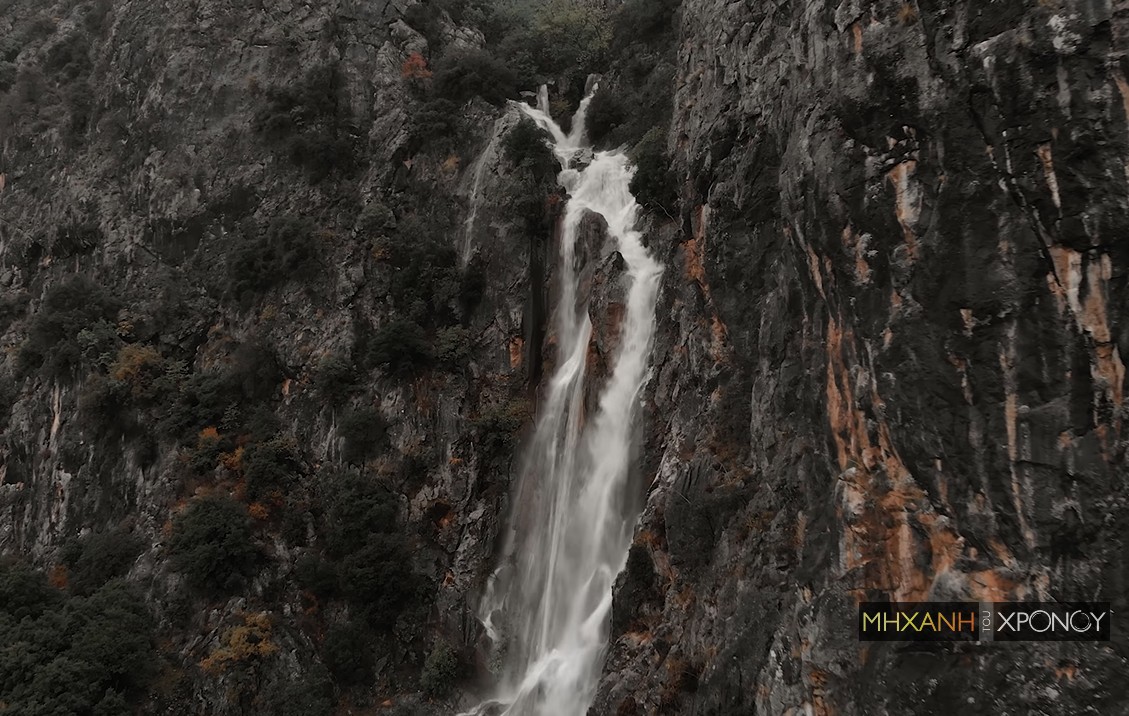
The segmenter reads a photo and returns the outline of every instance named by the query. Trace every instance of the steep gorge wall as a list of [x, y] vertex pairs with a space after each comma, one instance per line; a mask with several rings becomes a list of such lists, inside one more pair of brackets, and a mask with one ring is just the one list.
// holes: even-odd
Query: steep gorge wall
[[[855, 643], [853, 605], [858, 598], [1097, 598], [1125, 606], [1125, 357], [1129, 352], [1126, 221], [1127, 77], [1122, 56], [1126, 8], [1098, 1], [982, 2], [684, 1], [669, 148], [679, 185], [681, 212], [648, 218], [650, 251], [667, 261], [640, 470], [648, 503], [615, 602], [611, 653], [594, 714], [995, 713], [1113, 713], [1124, 701], [1122, 644], [914, 649]], [[405, 196], [466, 195], [499, 111], [472, 101], [464, 121], [475, 129], [448, 152], [418, 152], [409, 131], [421, 108], [403, 64], [428, 41], [398, 19], [409, 3], [286, 4], [279, 6], [129, 2], [5, 5], [3, 59], [0, 213], [2, 319], [6, 418], [0, 450], [0, 550], [55, 568], [63, 545], [81, 531], [127, 524], [150, 543], [130, 573], [159, 617], [165, 673], [148, 709], [174, 713], [262, 712], [263, 704], [230, 698], [241, 677], [200, 669], [247, 614], [267, 613], [282, 653], [253, 664], [254, 692], [303, 678], [320, 658], [326, 628], [349, 617], [339, 603], [313, 615], [292, 571], [306, 548], [289, 542], [269, 519], [254, 528], [266, 561], [242, 595], [219, 601], [195, 596], [163, 560], [166, 524], [198, 490], [229, 490], [238, 478], [219, 465], [205, 480], [186, 471], [186, 446], [149, 428], [108, 439], [83, 426], [82, 377], [17, 376], [18, 353], [45, 294], [73, 273], [87, 274], [132, 307], [116, 317], [125, 343], [150, 345], [198, 372], [229, 364], [243, 344], [270, 345], [282, 370], [269, 402], [283, 433], [302, 439], [302, 489], [345, 463], [340, 421], [349, 412], [372, 407], [389, 423], [389, 448], [368, 460], [367, 473], [396, 485], [415, 564], [436, 588], [435, 619], [375, 667], [378, 694], [408, 691], [432, 635], [471, 643], [476, 631], [468, 605], [488, 567], [530, 379], [538, 376], [543, 297], [531, 256], [553, 261], [555, 248], [534, 243], [509, 195], [522, 179], [494, 152], [474, 232], [487, 283], [463, 369], [406, 380], [370, 366], [345, 405], [330, 409], [315, 383], [321, 359], [352, 352], [402, 308], [385, 302], [392, 274], [364, 207]], [[271, 91], [299, 85], [310, 67], [337, 68], [345, 113], [357, 129], [360, 164], [350, 176], [315, 179], [254, 129]], [[224, 268], [242, 218], [265, 224], [278, 215], [310, 216], [318, 230], [320, 272], [271, 287], [248, 308], [223, 293]], [[615, 265], [594, 269], [597, 375], [614, 349]], [[473, 29], [447, 24], [448, 43], [479, 43]], [[459, 227], [470, 209], [462, 199], [442, 220]], [[67, 43], [98, 32], [79, 53]], [[178, 622], [186, 593], [193, 619]]]
[[1125, 6], [1101, 1], [991, 2], [819, 0], [767, 3], [688, 0], [682, 4], [681, 41], [670, 147], [681, 182], [682, 225], [652, 231], [651, 242], [669, 263], [648, 413], [646, 479], [654, 476], [640, 530], [617, 591], [611, 651], [595, 714], [770, 714], [1115, 713], [1124, 706], [1125, 645], [864, 646], [855, 641], [857, 599], [1098, 599], [1113, 602], [1115, 633], [1125, 630], [1126, 542], [1126, 357], [1129, 353], [1129, 273]]
[[[423, 619], [392, 632], [365, 636], [365, 657], [375, 662], [363, 682], [374, 682], [338, 697], [362, 708], [371, 697], [418, 691], [418, 671], [433, 644], [461, 644], [474, 634], [468, 598], [488, 571], [513, 447], [528, 420], [528, 391], [537, 362], [529, 359], [544, 288], [530, 284], [530, 257], [545, 250], [530, 238], [525, 215], [514, 208], [524, 178], [496, 151], [484, 167], [469, 269], [423, 265], [407, 283], [388, 246], [417, 246], [440, 239], [429, 258], [461, 243], [474, 166], [496, 122], [512, 124], [505, 112], [474, 99], [450, 123], [462, 122], [445, 150], [420, 145], [417, 127], [427, 73], [404, 68], [413, 53], [430, 54], [427, 40], [402, 19], [412, 2], [332, 3], [3, 2], [0, 35], [0, 557], [24, 559], [66, 584], [63, 551], [84, 533], [121, 529], [141, 538], [145, 549], [128, 571], [155, 617], [160, 656], [145, 711], [162, 713], [299, 713], [309, 701], [279, 704], [278, 695], [297, 691], [304, 699], [330, 650], [325, 637], [335, 626], [356, 624], [358, 605], [313, 595], [296, 573], [303, 556], [316, 554], [322, 544], [319, 501], [332, 474], [356, 469], [395, 494], [412, 569], [426, 581]], [[174, 383], [228, 370], [265, 375], [258, 405], [179, 435], [163, 426], [178, 403], [175, 391], [148, 404], [128, 399], [110, 416], [99, 413], [89, 386], [128, 379], [120, 350], [138, 349], [156, 366], [179, 366]], [[231, 495], [249, 507], [257, 564], [234, 594], [203, 594], [171, 566], [167, 553], [171, 523], [202, 495]], [[114, 354], [97, 367], [83, 359], [61, 374], [22, 367], [20, 357], [38, 318], [50, 312], [45, 299], [78, 274], [118, 301], [108, 320]], [[477, 289], [473, 310], [427, 336], [429, 352], [446, 335], [457, 358], [420, 373], [406, 373], [364, 358], [384, 326], [395, 325], [413, 307], [398, 304], [397, 285], [406, 291], [450, 291], [469, 276], [487, 283]], [[249, 435], [247, 413], [263, 407], [272, 430], [294, 451], [285, 492], [256, 498], [248, 491], [241, 457], [259, 438]], [[262, 276], [247, 296], [232, 288], [239, 251], [253, 271], [257, 250], [271, 272], [292, 264], [268, 258], [289, 249], [255, 243], [281, 218], [309, 229], [311, 259], [286, 274]], [[481, 33], [435, 17], [447, 47], [482, 43]], [[264, 645], [233, 660], [217, 659], [251, 625]], [[327, 360], [343, 360], [345, 392], [338, 400], [323, 385]], [[208, 440], [235, 441], [226, 457], [206, 465], [192, 464]], [[346, 437], [349, 416], [366, 416], [359, 433]]]

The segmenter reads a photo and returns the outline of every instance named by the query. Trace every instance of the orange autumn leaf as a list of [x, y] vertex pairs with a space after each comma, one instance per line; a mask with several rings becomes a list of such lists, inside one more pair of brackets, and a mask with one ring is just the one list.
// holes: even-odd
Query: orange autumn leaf
[[431, 77], [432, 73], [428, 68], [426, 59], [418, 52], [412, 52], [402, 65], [401, 71], [403, 79], [427, 79]]

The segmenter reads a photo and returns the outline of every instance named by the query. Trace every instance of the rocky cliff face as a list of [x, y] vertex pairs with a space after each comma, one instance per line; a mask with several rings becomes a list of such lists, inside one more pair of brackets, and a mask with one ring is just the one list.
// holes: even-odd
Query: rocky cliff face
[[[638, 470], [645, 510], [615, 599], [610, 650], [594, 714], [1115, 713], [1124, 702], [1125, 644], [909, 647], [855, 642], [857, 599], [1089, 599], [1113, 601], [1116, 635], [1126, 629], [1126, 356], [1129, 352], [1128, 82], [1123, 54], [1129, 7], [1093, 0], [1006, 2], [811, 0], [767, 4], [685, 0], [662, 47], [612, 57], [605, 88], [648, 90], [620, 107], [593, 103], [602, 142], [632, 144], [671, 113], [666, 143], [678, 200], [648, 205], [648, 246], [666, 264]], [[0, 341], [0, 552], [45, 569], [59, 588], [78, 575], [69, 548], [96, 533], [126, 530], [144, 543], [123, 573], [153, 613], [160, 668], [137, 705], [149, 713], [324, 713], [330, 708], [451, 713], [455, 703], [418, 697], [421, 670], [451, 682], [445, 643], [468, 664], [483, 657], [472, 608], [489, 568], [507, 502], [509, 469], [555, 351], [544, 326], [552, 289], [553, 217], [561, 197], [501, 147], [518, 117], [477, 97], [447, 110], [425, 101], [438, 48], [476, 48], [485, 41], [472, 20], [409, 2], [287, 4], [9, 1], [0, 3]], [[421, 586], [391, 614], [363, 615], [381, 588], [323, 575], [390, 547], [383, 541], [345, 555], [333, 516], [352, 513], [325, 494], [341, 473], [357, 473], [393, 497], [374, 532], [402, 534], [398, 557]], [[170, 555], [184, 514], [220, 497], [245, 510], [256, 559], [231, 586], [202, 591]], [[593, 224], [586, 237], [597, 380], [615, 348], [620, 268]], [[338, 666], [342, 632], [360, 623], [356, 670]], [[334, 667], [332, 694], [320, 700], [322, 664]]]
[[859, 599], [1103, 599], [1114, 603], [1114, 631], [1123, 630], [1126, 574], [1126, 356], [1129, 351], [1126, 150], [1125, 12], [1118, 2], [837, 2], [739, 3], [688, 0], [683, 3], [677, 87], [669, 144], [681, 181], [681, 225], [653, 234], [670, 263], [649, 413], [648, 504], [617, 598], [615, 634], [596, 712], [712, 714], [1113, 713], [1124, 701], [1125, 644], [938, 647], [856, 643], [854, 605]]
[[[514, 115], [473, 99], [453, 118], [450, 143], [423, 147], [417, 135], [428, 40], [403, 20], [411, 2], [318, 3], [260, 7], [243, 3], [7, 2], [0, 17], [4, 37], [0, 113], [0, 283], [3, 287], [3, 439], [0, 443], [0, 552], [48, 570], [57, 586], [67, 585], [66, 548], [95, 533], [128, 532], [145, 544], [125, 572], [155, 615], [161, 666], [145, 710], [170, 713], [316, 713], [306, 702], [277, 703], [291, 685], [313, 692], [334, 626], [355, 624], [358, 607], [297, 577], [303, 559], [320, 555], [333, 516], [324, 491], [335, 473], [357, 471], [387, 488], [396, 500], [392, 528], [405, 535], [410, 570], [423, 580], [422, 611], [346, 655], [371, 672], [344, 702], [363, 708], [368, 699], [415, 691], [420, 667], [434, 645], [473, 640], [467, 599], [488, 570], [514, 446], [529, 417], [527, 393], [536, 376], [545, 287], [531, 267], [542, 266], [547, 229], [534, 237], [514, 199], [526, 180], [497, 150], [498, 133], [513, 125]], [[257, 563], [235, 588], [205, 594], [169, 563], [170, 538], [178, 518], [199, 499], [232, 496], [249, 515]], [[271, 443], [285, 455], [276, 481], [260, 490], [244, 457]], [[442, 15], [435, 30], [444, 47], [482, 44], [481, 34]], [[261, 647], [236, 649], [249, 632]]]

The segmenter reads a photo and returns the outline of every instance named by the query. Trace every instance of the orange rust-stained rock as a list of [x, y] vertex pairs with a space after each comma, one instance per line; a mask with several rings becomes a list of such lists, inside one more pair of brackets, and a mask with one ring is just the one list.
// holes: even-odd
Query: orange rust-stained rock
[[711, 342], [710, 356], [717, 362], [722, 362], [726, 359], [725, 351], [725, 347], [727, 340], [727, 331], [726, 327], [719, 316], [715, 313], [711, 318], [710, 326]]
[[1050, 143], [1043, 143], [1038, 146], [1036, 150], [1037, 155], [1043, 168], [1044, 178], [1051, 193], [1052, 200], [1056, 208], [1061, 210], [1062, 207], [1057, 178], [1055, 173], [1052, 150]]
[[[1109, 282], [1112, 276], [1112, 267], [1108, 253], [1093, 258], [1071, 248], [1056, 245], [1050, 247], [1049, 252], [1053, 260], [1055, 279], [1059, 289], [1054, 292], [1061, 305], [1070, 309], [1080, 330], [1084, 331], [1093, 342], [1092, 373], [1101, 381], [1104, 392], [1114, 406], [1121, 407], [1124, 402], [1124, 386], [1126, 370], [1123, 358], [1112, 341], [1108, 315], [1108, 300]], [[1120, 435], [1120, 421], [1115, 419], [1113, 426], [1102, 426]]]
[[966, 581], [970, 598], [980, 601], [1007, 601], [1021, 598], [1025, 596], [1020, 592], [1019, 585], [1016, 581], [1000, 574], [997, 570], [988, 569], [975, 571], [967, 575]]
[[685, 267], [687, 278], [699, 284], [707, 295], [709, 290], [703, 261], [706, 237], [706, 230], [710, 213], [708, 205], [700, 205], [695, 209], [694, 220], [694, 229], [693, 236], [683, 244]]
[[519, 336], [513, 336], [509, 342], [509, 361], [511, 369], [516, 370], [520, 368], [523, 362], [524, 350], [524, 339]]
[[[823, 279], [819, 259], [810, 245], [805, 244], [804, 246], [808, 259], [808, 264], [811, 277], [818, 291], [822, 297], [826, 298], [826, 294], [824, 288]], [[789, 230], [785, 227], [785, 233], [790, 234]]]
[[871, 269], [867, 261], [866, 253], [867, 249], [865, 240], [854, 231], [853, 227], [848, 224], [842, 232], [842, 239], [844, 246], [854, 257], [854, 263], [855, 279], [858, 284], [866, 285], [871, 281]]
[[[843, 527], [840, 540], [840, 567], [845, 575], [855, 575], [851, 590], [861, 599], [867, 591], [877, 589], [898, 600], [926, 600], [938, 575], [952, 571], [963, 553], [964, 541], [947, 519], [937, 514], [899, 455], [891, 431], [880, 409], [883, 403], [875, 385], [854, 386], [850, 367], [857, 361], [854, 332], [831, 316], [827, 330], [827, 411], [840, 469], [838, 512]], [[865, 389], [868, 405], [858, 405], [854, 396]], [[921, 554], [928, 555], [927, 570], [919, 568]]]
[[922, 194], [919, 186], [913, 179], [918, 162], [914, 160], [907, 160], [896, 165], [886, 174], [894, 189], [895, 195], [895, 214], [902, 229], [911, 260], [916, 258], [918, 252], [917, 245], [916, 226], [920, 217], [922, 201]]
[[1053, 668], [1053, 670], [1056, 680], [1060, 681], [1064, 680], [1069, 681], [1074, 681], [1078, 673], [1078, 666], [1075, 664], [1067, 662]]

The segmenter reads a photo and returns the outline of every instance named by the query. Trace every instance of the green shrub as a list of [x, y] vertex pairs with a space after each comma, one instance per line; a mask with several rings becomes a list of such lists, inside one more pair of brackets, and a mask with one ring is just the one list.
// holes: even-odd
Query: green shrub
[[112, 579], [125, 576], [143, 548], [141, 539], [120, 529], [100, 532], [93, 532], [71, 543], [65, 551], [64, 560], [68, 567], [68, 587], [72, 593], [81, 596], [89, 595]]
[[38, 619], [43, 613], [53, 610], [62, 603], [64, 594], [49, 586], [42, 572], [30, 568], [22, 564], [0, 561], [0, 614], [16, 622], [26, 619]]
[[433, 50], [444, 48], [447, 39], [443, 31], [442, 15], [446, 13], [456, 25], [468, 26], [482, 29], [492, 21], [494, 0], [423, 0], [419, 3], [408, 7], [403, 14], [403, 19], [408, 25], [426, 38], [428, 45]]
[[166, 377], [162, 380], [160, 389], [175, 396], [174, 402], [164, 413], [161, 429], [168, 435], [195, 443], [198, 432], [204, 428], [219, 426], [229, 432], [243, 432], [255, 439], [266, 440], [278, 431], [277, 419], [267, 405], [278, 396], [278, 388], [283, 378], [282, 369], [272, 351], [267, 346], [252, 343], [243, 345], [236, 349], [228, 366], [185, 376], [183, 365], [173, 364], [166, 366]]
[[436, 64], [433, 85], [436, 96], [461, 104], [476, 96], [498, 107], [517, 94], [517, 77], [507, 65], [484, 50], [461, 48], [445, 53]]
[[90, 70], [90, 43], [86, 36], [80, 32], [70, 35], [63, 40], [52, 45], [45, 54], [43, 65], [44, 70], [58, 81], [71, 81]]
[[431, 99], [421, 105], [414, 115], [411, 133], [413, 144], [420, 146], [427, 146], [438, 152], [449, 149], [454, 139], [458, 136], [460, 112], [459, 105], [448, 99], [440, 97]]
[[441, 16], [431, 0], [426, 0], [417, 4], [413, 4], [403, 11], [403, 21], [427, 40], [430, 47], [438, 47], [442, 40], [442, 27], [440, 21]]
[[15, 83], [18, 72], [18, 66], [12, 62], [0, 60], [0, 92], [7, 92]]
[[229, 285], [233, 296], [244, 306], [248, 306], [263, 293], [290, 280], [307, 278], [319, 267], [312, 223], [303, 217], [283, 216], [272, 219], [265, 228], [256, 227], [251, 221], [245, 223], [237, 244], [230, 254], [228, 260]]
[[443, 226], [427, 222], [419, 217], [411, 216], [400, 221], [395, 237], [388, 238], [379, 243], [379, 253], [387, 267], [389, 279], [389, 298], [400, 317], [426, 327], [445, 326], [457, 321], [456, 307], [462, 286], [462, 277], [458, 264], [458, 254], [450, 243]]
[[269, 92], [267, 105], [257, 112], [253, 124], [255, 130], [277, 153], [305, 170], [311, 182], [318, 182], [334, 174], [349, 175], [356, 171], [360, 131], [353, 121], [344, 79], [336, 66], [322, 66], [311, 69], [295, 88], [275, 88]]
[[504, 157], [516, 167], [529, 170], [537, 179], [552, 178], [560, 167], [548, 144], [546, 134], [531, 120], [525, 117], [507, 133], [502, 142]]
[[113, 358], [108, 350], [99, 346], [98, 331], [83, 330], [78, 337], [84, 347], [84, 355], [99, 353], [100, 357], [90, 361], [106, 367], [107, 374], [93, 373], [84, 384], [79, 399], [80, 418], [85, 429], [101, 436], [121, 435], [136, 424], [136, 419], [128, 410], [132, 407], [149, 407], [163, 403], [176, 395], [175, 384], [184, 365], [176, 363], [167, 363], [155, 348], [139, 344], [125, 344]]
[[69, 650], [75, 659], [97, 665], [100, 670], [124, 685], [139, 685], [144, 676], [151, 673], [151, 652], [150, 635], [152, 628], [151, 618], [138, 594], [121, 580], [115, 580], [108, 583], [86, 598], [74, 598], [67, 603], [73, 619], [74, 630], [67, 630], [74, 637]]
[[323, 659], [330, 672], [338, 683], [347, 686], [351, 686], [372, 683], [374, 662], [371, 636], [363, 624], [347, 623], [331, 627], [326, 635], [323, 647]]
[[60, 378], [73, 374], [82, 362], [82, 348], [78, 339], [79, 333], [103, 321], [114, 321], [120, 303], [85, 275], [76, 275], [53, 287], [48, 291], [42, 305], [31, 321], [27, 339], [20, 352], [20, 367], [25, 371], [42, 367], [50, 377]]
[[431, 365], [435, 357], [432, 343], [421, 326], [411, 320], [403, 319], [395, 319], [376, 330], [372, 337], [368, 352], [369, 363], [382, 368], [391, 375], [399, 377], [408, 377], [420, 372]]
[[110, 582], [86, 597], [69, 597], [47, 585], [43, 575], [21, 566], [0, 563], [0, 632], [3, 636], [0, 652], [0, 703], [21, 714], [111, 714], [118, 716], [131, 711], [127, 697], [139, 695], [151, 676], [154, 653], [152, 645], [153, 624], [140, 596], [118, 579]]
[[498, 55], [518, 78], [521, 87], [531, 87], [551, 79], [563, 78], [566, 89], [577, 92], [583, 89], [583, 80], [591, 73], [600, 71], [605, 67], [612, 34], [612, 27], [606, 10], [599, 5], [578, 3], [573, 0], [548, 0], [531, 12], [527, 10], [511, 11], [505, 22], [504, 37], [498, 44]]
[[28, 307], [29, 298], [26, 291], [18, 290], [11, 290], [6, 292], [4, 296], [0, 296], [0, 331], [6, 331], [12, 321], [25, 315]]
[[240, 504], [227, 497], [205, 497], [196, 499], [174, 518], [172, 534], [168, 543], [168, 550], [174, 567], [185, 574], [195, 586], [213, 592], [231, 592], [255, 563], [257, 553], [251, 541], [250, 521], [246, 509]]
[[612, 30], [606, 10], [601, 5], [580, 3], [573, 0], [548, 0], [538, 12], [534, 20], [534, 28], [537, 35], [543, 39], [542, 52], [543, 69], [547, 71], [563, 71], [573, 68], [585, 75], [601, 66], [610, 43]]
[[84, 385], [79, 397], [79, 414], [83, 427], [95, 434], [104, 436], [114, 434], [126, 425], [125, 412], [130, 402], [129, 390], [127, 385], [102, 374], [93, 374]]
[[121, 342], [114, 325], [105, 320], [100, 320], [87, 327], [80, 330], [76, 338], [79, 345], [83, 363], [89, 367], [96, 368], [102, 370], [107, 369], [113, 362], [121, 346]]
[[387, 442], [387, 424], [378, 410], [371, 408], [362, 408], [349, 413], [342, 418], [337, 430], [344, 440], [343, 459], [347, 464], [359, 464], [385, 449]]
[[277, 437], [265, 442], [249, 444], [245, 449], [242, 458], [242, 464], [248, 495], [253, 499], [261, 498], [273, 490], [288, 490], [297, 479], [301, 470], [301, 466], [296, 443], [292, 438]]
[[358, 219], [358, 227], [363, 234], [374, 236], [382, 236], [396, 228], [396, 219], [394, 214], [388, 206], [379, 200], [374, 200], [363, 208]]
[[338, 405], [343, 402], [358, 389], [358, 378], [357, 369], [346, 355], [335, 353], [325, 356], [320, 360], [314, 373], [313, 380], [315, 386], [324, 398], [333, 405]]
[[399, 534], [371, 534], [359, 550], [344, 557], [338, 567], [338, 578], [342, 594], [366, 620], [376, 628], [384, 629], [393, 625], [401, 610], [414, 598], [417, 578], [412, 572], [410, 557], [403, 539]]
[[299, 585], [303, 588], [322, 598], [334, 597], [338, 592], [338, 580], [336, 568], [334, 563], [315, 554], [307, 554], [299, 558], [295, 564], [295, 576]]
[[336, 559], [358, 552], [367, 542], [371, 534], [396, 533], [399, 504], [397, 496], [376, 481], [358, 473], [346, 472], [326, 479], [322, 502], [325, 514], [325, 542], [328, 555]]
[[625, 0], [616, 13], [614, 19], [614, 35], [617, 40], [616, 45], [623, 46], [632, 42], [652, 43], [666, 41], [675, 29], [675, 19], [681, 0]]
[[530, 416], [528, 404], [522, 400], [513, 400], [505, 403], [488, 406], [472, 423], [475, 436], [475, 445], [486, 463], [495, 467], [507, 464], [514, 454], [522, 431]]
[[649, 131], [631, 152], [631, 158], [637, 170], [630, 184], [630, 190], [641, 205], [653, 211], [660, 211], [669, 214], [676, 206], [677, 199], [674, 178], [669, 168], [670, 163], [665, 153], [665, 132], [663, 128], [656, 127]]
[[586, 121], [587, 136], [594, 145], [599, 145], [612, 134], [613, 129], [619, 125], [627, 118], [628, 112], [615, 92], [605, 87], [601, 87], [592, 98], [588, 110]]
[[455, 649], [447, 641], [437, 641], [426, 659], [421, 672], [420, 681], [421, 690], [429, 696], [437, 698], [444, 698], [450, 695], [459, 676], [459, 658]]
[[472, 354], [472, 340], [470, 331], [464, 328], [456, 326], [441, 329], [437, 332], [434, 344], [434, 351], [437, 362], [449, 371], [460, 371], [466, 368]]
[[386, 629], [392, 626], [407, 604], [420, 601], [420, 578], [412, 572], [410, 552], [398, 524], [398, 498], [385, 487], [356, 473], [347, 473], [328, 479], [323, 497], [324, 517], [324, 538], [327, 556], [333, 561], [337, 587], [356, 612], [375, 628]]

